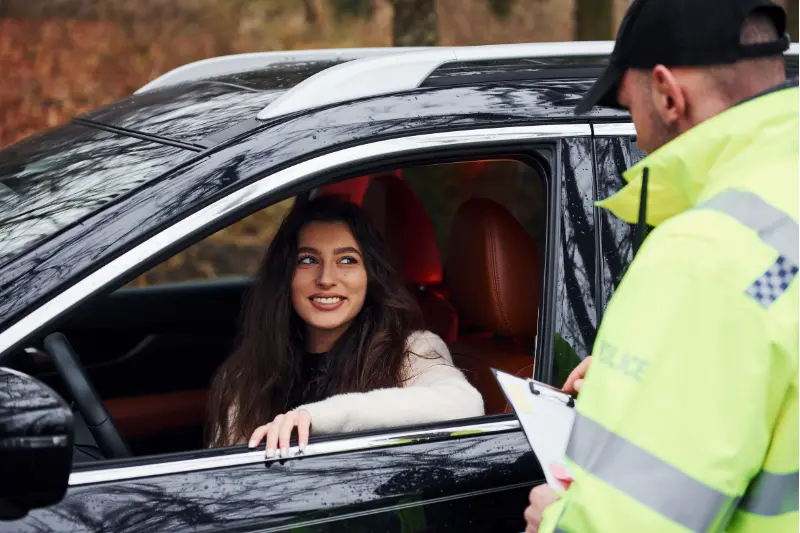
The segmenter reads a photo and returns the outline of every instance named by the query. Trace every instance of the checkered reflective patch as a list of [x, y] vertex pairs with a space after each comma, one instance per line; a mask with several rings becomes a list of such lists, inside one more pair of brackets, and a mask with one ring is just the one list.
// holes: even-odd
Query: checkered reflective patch
[[780, 256], [775, 263], [762, 274], [748, 289], [745, 293], [767, 309], [786, 291], [798, 272], [798, 266], [793, 264], [783, 256]]

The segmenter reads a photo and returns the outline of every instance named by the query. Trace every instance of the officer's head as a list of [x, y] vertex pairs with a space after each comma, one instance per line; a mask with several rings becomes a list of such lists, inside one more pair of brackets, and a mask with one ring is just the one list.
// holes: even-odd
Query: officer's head
[[767, 0], [634, 0], [622, 22], [607, 69], [576, 108], [576, 113], [584, 113], [597, 104], [630, 110], [637, 133], [637, 144], [647, 152], [652, 152], [699, 123], [752, 96], [785, 80], [783, 53], [789, 46], [784, 9]]

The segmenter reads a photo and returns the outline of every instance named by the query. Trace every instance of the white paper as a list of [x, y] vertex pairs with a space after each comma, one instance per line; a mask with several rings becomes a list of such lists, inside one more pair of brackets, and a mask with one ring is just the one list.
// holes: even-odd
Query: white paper
[[[569, 471], [564, 458], [575, 415], [575, 409], [567, 406], [568, 395], [533, 380], [519, 378], [503, 372], [495, 370], [495, 376], [519, 419], [525, 434], [544, 471], [548, 483], [559, 493], [566, 489], [554, 476], [549, 465], [555, 465]], [[531, 392], [530, 387], [531, 382], [540, 394], [536, 395]]]

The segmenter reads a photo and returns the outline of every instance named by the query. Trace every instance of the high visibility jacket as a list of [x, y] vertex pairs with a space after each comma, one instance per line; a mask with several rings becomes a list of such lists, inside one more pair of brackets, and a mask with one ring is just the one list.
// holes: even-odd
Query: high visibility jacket
[[637, 221], [643, 169], [649, 167], [648, 223], [654, 226], [610, 302], [594, 346], [593, 360], [580, 395], [566, 457], [576, 480], [557, 502], [546, 509], [540, 532], [709, 532], [798, 532], [798, 91], [795, 85], [770, 92], [739, 104], [700, 124], [648, 156], [625, 173], [626, 187], [600, 204], [631, 224]]

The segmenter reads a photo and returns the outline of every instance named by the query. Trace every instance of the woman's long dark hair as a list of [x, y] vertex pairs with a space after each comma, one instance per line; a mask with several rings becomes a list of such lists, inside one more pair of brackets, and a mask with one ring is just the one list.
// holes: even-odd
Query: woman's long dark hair
[[323, 197], [295, 206], [282, 223], [270, 244], [247, 296], [235, 350], [217, 371], [210, 390], [206, 439], [210, 446], [224, 446], [247, 439], [255, 428], [273, 420], [275, 416], [297, 406], [289, 404], [303, 391], [300, 363], [305, 350], [305, 324], [293, 309], [291, 297], [291, 284], [295, 268], [299, 233], [310, 222], [345, 222], [361, 248], [368, 279], [367, 292], [363, 308], [326, 356], [326, 370], [315, 385], [315, 397], [322, 398], [349, 392], [364, 392], [379, 388], [399, 386], [407, 350], [406, 339], [414, 330], [422, 329], [424, 322], [418, 305], [395, 269], [385, 242], [358, 206], [335, 197]]

